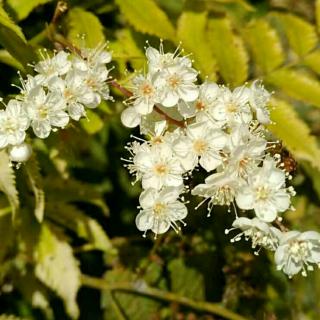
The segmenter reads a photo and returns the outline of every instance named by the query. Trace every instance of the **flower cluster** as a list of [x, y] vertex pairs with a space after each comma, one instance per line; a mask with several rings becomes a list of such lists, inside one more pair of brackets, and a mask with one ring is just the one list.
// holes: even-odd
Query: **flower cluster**
[[[186, 202], [183, 194], [188, 192], [204, 199], [199, 205], [206, 203], [209, 217], [215, 206], [226, 206], [234, 208], [235, 218], [232, 229], [225, 232], [240, 228], [241, 233], [232, 238], [231, 242], [237, 242], [243, 235], [246, 240], [251, 239], [256, 255], [262, 247], [275, 252], [275, 260], [278, 267], [291, 277], [301, 271], [304, 276], [307, 270], [312, 270], [312, 263], [320, 264], [320, 234], [313, 232], [300, 233], [296, 231], [284, 232], [277, 227], [281, 220], [280, 214], [291, 209], [291, 197], [295, 195], [295, 190], [287, 184], [291, 177], [284, 167], [280, 155], [275, 152], [276, 143], [268, 141], [270, 134], [265, 126], [271, 122], [268, 107], [270, 94], [258, 80], [249, 85], [245, 85], [232, 89], [207, 81], [199, 85], [197, 77], [198, 73], [192, 66], [192, 62], [179, 48], [173, 53], [165, 53], [161, 43], [159, 51], [151, 46], [146, 47], [147, 72], [133, 77], [130, 89], [132, 93], [126, 102], [127, 107], [120, 116], [124, 125], [131, 128], [139, 126], [141, 134], [145, 135], [147, 139], [137, 137], [126, 147], [130, 154], [125, 165], [137, 181], [141, 181], [143, 190], [141, 194], [139, 212], [136, 219], [136, 226], [145, 233], [151, 229], [155, 235], [165, 233], [171, 226], [177, 233], [187, 214]], [[197, 185], [191, 189], [186, 182], [199, 170], [207, 174], [204, 182]], [[247, 216], [239, 218], [237, 210]]]
[[109, 77], [109, 71], [105, 65], [111, 61], [111, 54], [105, 50], [105, 46], [101, 45], [94, 49], [81, 49], [78, 54], [61, 51], [51, 56], [46, 52], [42, 53], [42, 60], [33, 66], [36, 76], [28, 75], [26, 79], [21, 79], [20, 94], [8, 102], [5, 109], [0, 111], [0, 149], [8, 148], [11, 160], [19, 162], [26, 161], [31, 153], [31, 147], [24, 142], [26, 137], [26, 130], [31, 127], [35, 136], [43, 139], [48, 137], [51, 132], [66, 127], [69, 122], [70, 118], [77, 121], [86, 114], [85, 108], [96, 108], [102, 100], [110, 99], [109, 88], [106, 81]]

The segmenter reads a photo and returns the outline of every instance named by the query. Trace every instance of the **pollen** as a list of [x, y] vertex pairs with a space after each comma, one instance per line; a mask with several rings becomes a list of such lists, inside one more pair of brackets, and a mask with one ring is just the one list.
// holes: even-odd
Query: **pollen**
[[206, 152], [206, 151], [208, 147], [208, 146], [207, 142], [201, 139], [197, 139], [199, 140], [195, 140], [193, 144], [193, 148], [195, 152], [199, 155], [201, 155]]
[[161, 163], [159, 163], [154, 166], [154, 171], [157, 175], [162, 176], [166, 175], [168, 172], [168, 168], [165, 164]]

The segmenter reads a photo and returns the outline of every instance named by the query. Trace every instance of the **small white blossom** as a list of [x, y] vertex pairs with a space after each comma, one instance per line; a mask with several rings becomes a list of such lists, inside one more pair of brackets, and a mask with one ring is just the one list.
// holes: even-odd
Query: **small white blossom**
[[142, 192], [139, 199], [141, 207], [141, 210], [136, 218], [136, 223], [138, 230], [146, 232], [147, 230], [151, 230], [156, 234], [154, 235], [165, 233], [171, 226], [177, 233], [180, 229], [177, 223], [179, 221], [184, 224], [182, 220], [187, 216], [187, 209], [183, 203], [178, 200], [179, 194], [182, 190], [179, 188], [167, 187], [159, 191], [155, 189], [147, 189]]
[[53, 127], [63, 128], [67, 125], [69, 121], [69, 117], [65, 110], [65, 105], [64, 101], [59, 93], [50, 92], [46, 94], [42, 87], [36, 87], [29, 92], [28, 99], [26, 102], [26, 107], [29, 117], [31, 121], [31, 125], [36, 136], [40, 138], [44, 138], [48, 137]]
[[12, 146], [10, 147], [8, 151], [9, 157], [11, 161], [21, 163], [21, 162], [25, 162], [31, 157], [32, 153], [32, 148], [29, 144], [25, 143], [21, 143], [23, 144]]
[[[250, 238], [252, 242], [252, 248], [263, 247], [272, 251], [276, 250], [279, 244], [279, 239], [281, 238], [282, 234], [280, 230], [262, 221], [257, 218], [249, 219], [244, 217], [240, 217], [235, 220], [232, 225], [233, 229], [226, 229], [225, 232], [227, 234], [232, 230], [239, 229], [243, 231], [230, 240], [232, 242], [240, 241], [243, 235], [247, 242]], [[254, 253], [258, 254], [259, 250]]]
[[271, 158], [266, 158], [263, 163], [263, 167], [259, 167], [249, 174], [247, 180], [237, 192], [236, 199], [237, 204], [241, 209], [246, 210], [254, 209], [256, 216], [263, 221], [270, 222], [276, 219], [278, 212], [283, 212], [290, 207], [290, 195], [285, 186], [285, 172], [275, 167], [275, 161]]
[[215, 120], [222, 122], [231, 124], [234, 123], [249, 123], [252, 119], [252, 113], [249, 104], [250, 90], [244, 86], [235, 89], [231, 91], [227, 88], [222, 88], [220, 94], [218, 97], [215, 106], [212, 111], [212, 115]]
[[301, 233], [297, 231], [290, 231], [283, 234], [280, 240], [280, 244], [275, 253], [275, 261], [278, 270], [281, 270], [289, 276], [290, 278], [301, 271], [303, 276], [307, 276], [307, 271], [311, 271], [315, 268], [311, 265], [314, 264], [320, 265], [320, 233], [313, 231], [309, 231]]
[[178, 65], [174, 65], [160, 71], [155, 77], [154, 85], [158, 88], [159, 92], [159, 101], [163, 106], [167, 107], [171, 107], [176, 106], [180, 98], [181, 99], [186, 102], [190, 102], [196, 100], [198, 96], [199, 92], [198, 87], [194, 83], [197, 79], [198, 74], [195, 70], [191, 68]]
[[179, 137], [173, 144], [173, 149], [180, 160], [182, 165], [186, 171], [193, 170], [198, 163], [198, 157], [199, 159], [199, 164], [207, 171], [211, 171], [217, 168], [222, 162], [221, 152], [227, 141], [226, 135], [220, 130], [208, 128], [207, 123], [196, 123], [188, 126], [185, 132], [185, 136]]
[[12, 99], [14, 100], [10, 100], [5, 110], [0, 110], [0, 149], [5, 147], [8, 145], [16, 145], [21, 144], [24, 140], [26, 135], [25, 131], [28, 129], [30, 121], [27, 114], [24, 109], [22, 102]]

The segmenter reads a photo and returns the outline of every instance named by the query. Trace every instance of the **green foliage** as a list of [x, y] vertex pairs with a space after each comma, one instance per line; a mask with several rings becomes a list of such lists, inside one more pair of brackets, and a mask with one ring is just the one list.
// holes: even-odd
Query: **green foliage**
[[92, 48], [96, 47], [99, 44], [103, 43], [105, 40], [103, 29], [103, 27], [99, 20], [95, 15], [90, 12], [86, 11], [79, 7], [73, 7], [68, 13], [66, 17], [67, 33], [67, 37], [71, 42], [73, 44], [79, 46], [86, 46]]
[[182, 41], [182, 47], [189, 51], [193, 53], [193, 57], [195, 66], [202, 72], [202, 77], [208, 76], [210, 80], [216, 80], [216, 73], [215, 75], [216, 68], [216, 62], [214, 57], [210, 49], [207, 33], [207, 12], [197, 12], [187, 11], [183, 12], [178, 21], [177, 31], [177, 35], [178, 39]]
[[22, 64], [26, 67], [28, 63], [30, 63], [36, 60], [36, 56], [32, 48], [28, 45], [24, 35], [22, 31], [18, 25], [17, 26], [2, 7], [0, 7], [0, 42], [7, 51]]
[[221, 76], [225, 82], [233, 86], [240, 85], [247, 79], [248, 73], [248, 56], [241, 38], [237, 35], [233, 33], [231, 21], [226, 18], [211, 18], [208, 23], [208, 34], [209, 42], [215, 55]]
[[36, 259], [35, 273], [36, 277], [53, 290], [63, 299], [68, 313], [73, 318], [78, 318], [79, 314], [79, 309], [76, 300], [77, 293], [80, 286], [80, 271], [77, 260], [73, 257], [72, 248], [66, 242], [60, 241], [45, 224], [42, 228], [38, 246], [35, 251], [35, 261]]
[[1, 152], [0, 150], [0, 191], [4, 192], [4, 193], [7, 197], [10, 203], [13, 215], [13, 218], [15, 218], [16, 213], [19, 207], [19, 200], [18, 193], [16, 187], [15, 180], [15, 176], [13, 168], [10, 165], [10, 161], [6, 151], [2, 150]]
[[154, 0], [137, 0], [133, 1], [129, 0], [115, 0], [120, 9], [123, 14], [130, 24], [132, 24], [136, 30], [148, 34], [157, 36], [164, 39], [173, 40], [175, 39], [175, 31], [171, 23], [166, 15], [156, 4]]
[[7, 4], [14, 12], [17, 20], [21, 20], [26, 18], [34, 9], [40, 5], [41, 5], [49, 2], [53, 0], [30, 0], [26, 1], [22, 0], [7, 0]]
[[[0, 151], [0, 296], [1, 320], [44, 320], [78, 318], [103, 319], [211, 319], [220, 317], [201, 307], [207, 303], [212, 307], [212, 301], [218, 301], [228, 308], [251, 319], [318, 319], [319, 272], [310, 278], [290, 282], [276, 272], [268, 257], [263, 254], [255, 260], [245, 244], [237, 244], [236, 249], [229, 246], [223, 230], [230, 222], [230, 216], [223, 210], [215, 212], [215, 219], [202, 221], [204, 213], [190, 214], [188, 225], [179, 236], [169, 233], [155, 240], [142, 238], [134, 226], [139, 188], [133, 187], [120, 159], [129, 134], [119, 123], [122, 98], [116, 90], [116, 103], [101, 104], [97, 110], [90, 110], [80, 124], [81, 128], [70, 125], [45, 141], [34, 139], [34, 157], [18, 170], [9, 166], [8, 154]], [[296, 212], [286, 214], [292, 226], [303, 224], [317, 231], [320, 224], [320, 149], [319, 145], [320, 127], [320, 55], [318, 33], [320, 29], [320, 1], [260, 1], [230, 0], [199, 1], [195, 0], [97, 0], [91, 1], [69, 0], [69, 11], [59, 17], [56, 31], [74, 45], [94, 47], [108, 40], [116, 69], [111, 73], [125, 85], [132, 75], [128, 70], [144, 70], [145, 64], [143, 48], [147, 39], [154, 47], [159, 45], [158, 37], [163, 38], [165, 49], [174, 49], [181, 42], [186, 54], [191, 54], [196, 67], [201, 71], [200, 78], [229, 84], [234, 87], [258, 78], [263, 80], [267, 88], [274, 91], [270, 112], [274, 123], [269, 128], [300, 163], [293, 182], [300, 195], [296, 200]], [[59, 45], [49, 40], [50, 20], [54, 13], [56, 2], [47, 0], [6, 0], [0, 10], [0, 63], [25, 72], [28, 64], [38, 60], [33, 46], [59, 50]], [[89, 274], [111, 287], [102, 289], [101, 302], [94, 290], [79, 290], [83, 280], [82, 274]], [[16, 71], [7, 67], [0, 88], [6, 99], [14, 92], [8, 86], [9, 80], [17, 83]], [[152, 290], [159, 290], [160, 298], [151, 295]], [[233, 313], [229, 319], [244, 319]], [[65, 310], [59, 305], [58, 298], [64, 302]], [[12, 225], [12, 214], [18, 218]]]

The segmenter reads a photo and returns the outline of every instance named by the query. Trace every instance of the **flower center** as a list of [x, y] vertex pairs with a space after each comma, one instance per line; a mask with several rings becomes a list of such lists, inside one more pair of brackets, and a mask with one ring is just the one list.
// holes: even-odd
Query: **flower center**
[[162, 176], [166, 175], [168, 172], [168, 168], [165, 164], [161, 163], [159, 163], [154, 166], [154, 171], [157, 175]]
[[179, 86], [180, 82], [180, 80], [178, 76], [177, 75], [174, 75], [170, 76], [168, 80], [169, 86], [173, 88], [174, 89], [175, 89]]
[[203, 111], [205, 109], [205, 105], [201, 100], [197, 100], [196, 104], [195, 105], [196, 110], [201, 111]]
[[147, 83], [145, 84], [143, 84], [141, 88], [142, 95], [143, 95], [147, 96], [152, 94], [153, 92], [153, 87]]
[[5, 131], [9, 133], [13, 133], [15, 132], [17, 128], [17, 124], [15, 120], [14, 122], [14, 119], [10, 118], [8, 118], [4, 125], [4, 131]]
[[156, 136], [152, 138], [152, 144], [161, 144], [163, 141], [163, 137], [161, 136]]
[[159, 216], [162, 215], [166, 207], [166, 205], [160, 202], [159, 202], [155, 204], [153, 208], [154, 214]]
[[195, 152], [199, 155], [201, 155], [206, 152], [206, 151], [208, 147], [208, 146], [207, 142], [201, 139], [197, 139], [199, 140], [195, 140], [193, 144], [193, 148]]
[[237, 112], [238, 108], [236, 104], [233, 102], [229, 102], [226, 107], [227, 112], [229, 113], [233, 113]]
[[301, 241], [293, 241], [290, 246], [290, 250], [289, 248], [291, 254], [294, 258], [296, 260], [300, 260], [300, 259], [304, 260], [305, 259], [309, 256], [310, 252], [310, 249], [307, 242]]
[[257, 188], [256, 193], [256, 199], [259, 200], [265, 200], [269, 198], [270, 191], [268, 187], [264, 186], [260, 186], [262, 187]]
[[41, 106], [38, 110], [38, 114], [40, 119], [46, 119], [48, 116], [48, 108], [45, 106]]

